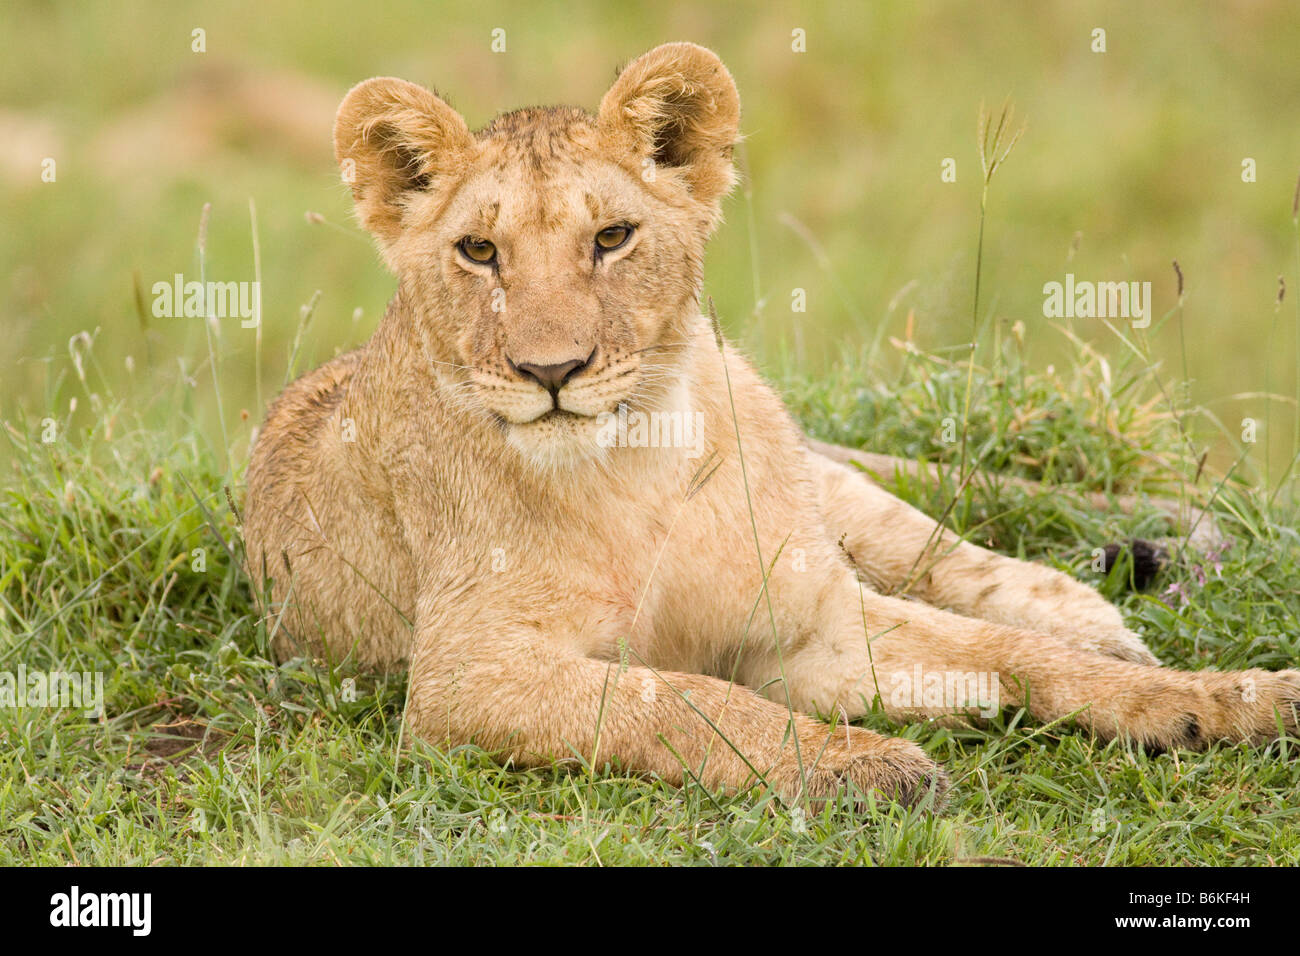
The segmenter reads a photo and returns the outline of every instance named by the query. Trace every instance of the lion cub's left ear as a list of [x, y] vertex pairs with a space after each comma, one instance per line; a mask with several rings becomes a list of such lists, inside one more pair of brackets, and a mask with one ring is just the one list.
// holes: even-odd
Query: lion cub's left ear
[[597, 120], [608, 147], [614, 155], [641, 164], [648, 157], [657, 170], [677, 170], [694, 197], [706, 203], [717, 202], [736, 181], [731, 153], [738, 138], [740, 103], [734, 80], [717, 55], [702, 46], [682, 42], [658, 46], [630, 63], [601, 101]]

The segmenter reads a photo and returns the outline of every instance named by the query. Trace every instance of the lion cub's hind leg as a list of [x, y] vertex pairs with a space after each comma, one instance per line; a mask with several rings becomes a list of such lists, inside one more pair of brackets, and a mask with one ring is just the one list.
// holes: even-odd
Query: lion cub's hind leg
[[1055, 636], [1079, 649], [1148, 665], [1160, 663], [1140, 639], [1126, 627], [1118, 610], [1092, 588], [1054, 569], [1000, 555], [960, 539], [922, 512], [865, 479], [861, 474], [811, 451], [807, 453], [820, 482], [820, 504], [828, 532], [844, 546], [865, 578], [882, 593], [904, 592], [932, 604], [965, 615]]
[[963, 713], [987, 718], [1005, 707], [1025, 706], [1041, 722], [1069, 719], [1105, 738], [1124, 736], [1156, 749], [1201, 748], [1216, 740], [1261, 742], [1297, 732], [1297, 709], [1300, 705], [1300, 671], [1185, 672], [1101, 656], [1055, 636], [1013, 628], [942, 611], [922, 603], [873, 593], [844, 569], [843, 577], [830, 578], [807, 614], [819, 622], [817, 629], [777, 658], [772, 652], [754, 656], [746, 668], [745, 681], [775, 698], [787, 687], [791, 705], [804, 711], [854, 718], [870, 711], [877, 699], [886, 713], [901, 720]]

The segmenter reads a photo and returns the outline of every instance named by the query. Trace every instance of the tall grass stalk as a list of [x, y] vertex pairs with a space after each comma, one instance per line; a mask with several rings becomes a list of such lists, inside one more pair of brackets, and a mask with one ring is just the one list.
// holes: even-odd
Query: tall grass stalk
[[1014, 110], [1009, 99], [1003, 104], [996, 126], [990, 135], [991, 114], [981, 105], [978, 122], [977, 137], [982, 174], [979, 225], [975, 268], [967, 383], [963, 405], [961, 447], [959, 478], [966, 475], [971, 393], [973, 382], [978, 333], [984, 239], [989, 188], [997, 170], [1008, 157], [1024, 131], [1024, 125], [1012, 135], [1010, 128], [1014, 118]]
[[263, 321], [261, 287], [262, 273], [261, 268], [260, 241], [255, 200], [250, 196], [249, 203], [250, 226], [253, 256], [255, 288], [257, 292], [255, 306], [257, 321], [255, 329], [255, 368], [254, 372], [257, 413], [260, 417], [265, 408], [262, 390], [262, 355]]
[[[1292, 204], [1292, 217], [1296, 266], [1296, 282], [1293, 297], [1295, 304], [1297, 319], [1295, 334], [1295, 392], [1296, 404], [1293, 410], [1293, 454], [1292, 465], [1300, 452], [1300, 176], [1298, 176]], [[1284, 285], [1279, 291], [1279, 302], [1284, 294]]]
[[[215, 347], [213, 329], [218, 320], [211, 310], [211, 303], [205, 295], [204, 327], [208, 351], [210, 373], [212, 377], [223, 447], [223, 459], [225, 463], [227, 477], [232, 477], [235, 471], [232, 451], [227, 430], [221, 389], [219, 355]], [[200, 286], [206, 289], [206, 251], [208, 230], [211, 212], [211, 202], [204, 204], [201, 214], [197, 242], [197, 249]]]

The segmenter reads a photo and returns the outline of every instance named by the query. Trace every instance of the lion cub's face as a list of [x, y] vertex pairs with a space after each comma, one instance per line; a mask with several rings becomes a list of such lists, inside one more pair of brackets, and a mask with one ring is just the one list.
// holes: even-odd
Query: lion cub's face
[[732, 182], [731, 149], [737, 135], [738, 101], [732, 79], [715, 55], [691, 44], [669, 44], [633, 61], [604, 98], [597, 116], [569, 108], [529, 109], [504, 115], [476, 134], [435, 94], [404, 81], [382, 78], [364, 82], [345, 97], [335, 128], [336, 152], [363, 221], [379, 240], [442, 385], [442, 395], [429, 397], [498, 421], [511, 444], [536, 464], [561, 465], [596, 455], [603, 418], [623, 405], [650, 410], [676, 400], [686, 336], [697, 316], [704, 244], [719, 216], [719, 201]]
[[483, 408], [501, 423], [511, 444], [538, 460], [556, 461], [594, 453], [601, 413], [614, 412], [621, 401], [634, 405], [659, 401], [665, 374], [674, 367], [684, 319], [694, 311], [705, 233], [692, 213], [657, 196], [636, 175], [608, 159], [593, 121], [577, 111], [539, 110], [507, 115], [479, 136], [474, 155], [453, 197], [423, 194], [409, 205], [405, 228], [394, 249], [398, 274], [424, 287], [439, 311], [427, 317], [432, 331], [446, 346], [451, 362], [464, 368], [458, 396]]

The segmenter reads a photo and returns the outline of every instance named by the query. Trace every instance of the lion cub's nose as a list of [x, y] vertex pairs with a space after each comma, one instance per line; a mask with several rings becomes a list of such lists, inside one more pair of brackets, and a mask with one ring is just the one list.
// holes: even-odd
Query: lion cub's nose
[[565, 362], [553, 364], [516, 363], [510, 361], [511, 367], [523, 377], [534, 379], [554, 397], [571, 377], [589, 364], [590, 357], [586, 359], [575, 359]]

